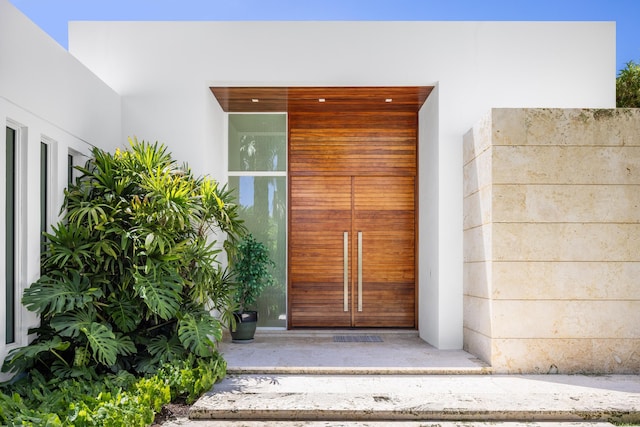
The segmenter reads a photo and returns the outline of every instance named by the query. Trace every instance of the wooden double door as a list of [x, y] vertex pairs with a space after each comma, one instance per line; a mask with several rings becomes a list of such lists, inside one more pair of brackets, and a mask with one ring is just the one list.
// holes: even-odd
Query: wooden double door
[[290, 327], [415, 327], [415, 187], [414, 176], [295, 176], [290, 178], [290, 290]]
[[412, 328], [416, 326], [415, 245], [416, 235], [415, 214], [417, 135], [417, 115], [415, 111], [351, 110], [345, 111], [301, 111], [289, 113], [289, 246], [288, 327], [403, 327]]

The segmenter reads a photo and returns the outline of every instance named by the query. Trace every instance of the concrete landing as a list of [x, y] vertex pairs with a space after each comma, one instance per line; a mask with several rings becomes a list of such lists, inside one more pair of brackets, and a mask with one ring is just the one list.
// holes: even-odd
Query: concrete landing
[[640, 376], [617, 376], [541, 375], [527, 376], [481, 375], [277, 375], [265, 374], [261, 375], [230, 375], [191, 407], [189, 417], [194, 420], [202, 419], [255, 421], [380, 422], [421, 421], [478, 422], [607, 422], [611, 421], [640, 422]]
[[[279, 331], [259, 330], [253, 342], [246, 344], [231, 343], [230, 338], [226, 338], [218, 347], [227, 362], [229, 374], [388, 374], [418, 375], [425, 374], [484, 374], [492, 372], [489, 366], [474, 356], [462, 350], [439, 350], [419, 338], [417, 331], [413, 330], [311, 330]], [[379, 338], [379, 341], [367, 340], [358, 340], [358, 338]]]

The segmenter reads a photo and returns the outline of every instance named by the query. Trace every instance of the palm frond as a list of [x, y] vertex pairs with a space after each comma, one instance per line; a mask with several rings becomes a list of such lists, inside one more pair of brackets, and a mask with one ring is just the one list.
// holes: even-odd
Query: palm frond
[[77, 308], [82, 308], [103, 296], [103, 292], [101, 288], [92, 286], [87, 277], [82, 275], [76, 270], [68, 270], [64, 272], [53, 272], [48, 275], [44, 275], [28, 288], [24, 292], [22, 302], [28, 310], [47, 315], [54, 313], [60, 313], [74, 310]]
[[156, 372], [163, 364], [173, 362], [179, 360], [183, 360], [186, 356], [186, 351], [175, 334], [170, 337], [162, 335], [153, 338], [149, 343], [146, 348], [149, 354], [148, 357], [141, 358], [136, 364], [137, 372], [152, 373]]
[[106, 325], [93, 322], [89, 328], [80, 328], [86, 337], [94, 359], [99, 363], [106, 366], [112, 366], [116, 364], [118, 355], [130, 355], [136, 352], [135, 346], [130, 338], [119, 333], [115, 334], [112, 332], [111, 328]]
[[104, 308], [105, 313], [108, 315], [118, 329], [125, 333], [131, 332], [137, 328], [143, 320], [142, 309], [138, 300], [134, 299], [129, 293], [123, 291], [118, 294], [112, 294], [110, 295]]
[[31, 344], [27, 346], [14, 349], [9, 352], [2, 367], [2, 372], [20, 372], [34, 365], [36, 360], [40, 359], [43, 354], [53, 353], [56, 357], [60, 357], [57, 351], [62, 352], [69, 348], [71, 342], [64, 341], [58, 336], [54, 336], [52, 339]]
[[82, 328], [88, 328], [92, 323], [96, 321], [96, 311], [93, 309], [86, 309], [84, 310], [75, 310], [55, 315], [51, 319], [50, 326], [62, 336], [72, 338], [77, 338], [80, 334]]
[[165, 320], [167, 320], [175, 316], [179, 309], [181, 300], [182, 285], [178, 276], [174, 274], [165, 276], [157, 274], [143, 275], [137, 272], [135, 279], [134, 289], [137, 295], [141, 298], [152, 313]]
[[215, 340], [218, 341], [222, 339], [222, 329], [219, 321], [207, 313], [203, 313], [196, 315], [187, 313], [180, 321], [178, 329], [178, 337], [185, 348], [199, 356], [205, 357], [210, 356], [215, 349]]

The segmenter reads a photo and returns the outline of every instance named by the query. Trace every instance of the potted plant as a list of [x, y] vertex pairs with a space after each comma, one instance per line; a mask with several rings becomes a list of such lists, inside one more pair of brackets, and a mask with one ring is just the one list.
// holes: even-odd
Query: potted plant
[[235, 292], [235, 301], [238, 306], [234, 316], [235, 320], [230, 328], [233, 342], [245, 343], [253, 340], [258, 318], [258, 312], [250, 309], [265, 288], [273, 285], [275, 281], [271, 273], [271, 268], [275, 265], [269, 255], [269, 251], [265, 244], [255, 239], [253, 235], [247, 234], [239, 244], [235, 255], [232, 259], [232, 271], [236, 283]]

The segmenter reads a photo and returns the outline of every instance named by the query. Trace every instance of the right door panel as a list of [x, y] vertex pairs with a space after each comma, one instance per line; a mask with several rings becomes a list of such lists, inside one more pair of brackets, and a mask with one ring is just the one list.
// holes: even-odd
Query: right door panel
[[[360, 232], [362, 237], [354, 242], [354, 269], [353, 274], [355, 278], [353, 327], [415, 327], [415, 321], [415, 183], [413, 177], [385, 176], [354, 177], [353, 234], [355, 239]], [[358, 278], [361, 270], [361, 285]]]

